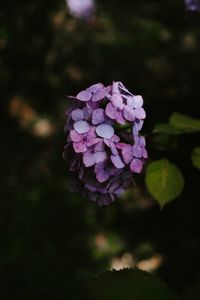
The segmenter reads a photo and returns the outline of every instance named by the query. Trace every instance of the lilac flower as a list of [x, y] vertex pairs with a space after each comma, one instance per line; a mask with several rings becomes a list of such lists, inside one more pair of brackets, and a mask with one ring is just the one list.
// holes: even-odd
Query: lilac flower
[[126, 164], [130, 164], [130, 168], [132, 172], [137, 173], [141, 173], [143, 165], [143, 159], [146, 159], [148, 156], [147, 152], [145, 148], [145, 141], [144, 137], [140, 137], [136, 136], [135, 138], [135, 142], [133, 146], [128, 144], [122, 144], [117, 146], [122, 149], [122, 154], [124, 161]]
[[[89, 147], [90, 147], [98, 143], [99, 141], [99, 140], [96, 135], [95, 131], [95, 127], [90, 127], [90, 129], [85, 133], [80, 133], [75, 130], [72, 130], [70, 133], [70, 137], [73, 144], [74, 151], [77, 153], [82, 153], [87, 151]], [[83, 120], [82, 122], [84, 122]]]
[[143, 100], [141, 96], [132, 94], [121, 82], [114, 82], [106, 88], [102, 83], [95, 84], [77, 94], [77, 96], [69, 96], [72, 102], [70, 107], [67, 111], [67, 121], [65, 127], [65, 132], [67, 136], [67, 144], [64, 149], [64, 157], [67, 161], [68, 165], [68, 169], [73, 173], [71, 186], [76, 190], [87, 196], [91, 200], [100, 205], [107, 205], [111, 203], [123, 193], [132, 183], [133, 179], [132, 177], [133, 173], [141, 173], [144, 163], [148, 156], [145, 146], [145, 138], [139, 135], [146, 115], [143, 107]]
[[106, 95], [106, 90], [103, 84], [99, 83], [91, 86], [87, 89], [77, 94], [76, 98], [81, 101], [86, 102], [90, 101], [91, 100], [93, 102], [97, 102], [103, 99]]
[[84, 19], [88, 19], [92, 16], [94, 9], [94, 1], [92, 0], [66, 0], [67, 4], [68, 7], [71, 14], [75, 17]]
[[187, 11], [194, 12], [200, 12], [200, 1], [198, 0], [185, 0], [185, 6]]

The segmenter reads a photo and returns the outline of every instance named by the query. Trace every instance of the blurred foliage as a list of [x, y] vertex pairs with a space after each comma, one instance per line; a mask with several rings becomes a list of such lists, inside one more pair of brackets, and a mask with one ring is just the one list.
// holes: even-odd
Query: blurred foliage
[[110, 271], [100, 275], [97, 277], [88, 279], [85, 283], [88, 297], [88, 300], [98, 300], [103, 299], [107, 300], [112, 299], [119, 300], [123, 299], [130, 300], [128, 299], [141, 300], [174, 300], [176, 299], [172, 292], [169, 291], [165, 285], [154, 276], [149, 274], [146, 272], [139, 270], [124, 269], [120, 271]]
[[[0, 122], [1, 150], [0, 213], [1, 242], [0, 253], [0, 299], [77, 299], [76, 288], [78, 278], [118, 266], [133, 267], [139, 265], [154, 271], [177, 293], [184, 296], [187, 291], [198, 283], [200, 262], [199, 215], [200, 204], [199, 197], [199, 170], [193, 167], [189, 158], [199, 139], [197, 131], [190, 135], [150, 134], [157, 123], [165, 124], [174, 111], [198, 119], [199, 76], [200, 64], [199, 52], [200, 42], [200, 17], [186, 14], [182, 0], [149, 1], [145, 0], [135, 1], [101, 0], [97, 1], [96, 13], [90, 22], [85, 22], [72, 18], [66, 10], [65, 1], [21, 0], [13, 2], [7, 0], [0, 3], [0, 67], [1, 115]], [[162, 212], [146, 190], [143, 176], [135, 176], [136, 186], [110, 207], [100, 208], [82, 197], [70, 193], [67, 186], [69, 176], [61, 155], [65, 140], [63, 129], [65, 121], [64, 111], [67, 106], [66, 95], [71, 95], [93, 83], [100, 82], [108, 84], [113, 80], [120, 80], [133, 92], [143, 95], [147, 114], [143, 132], [147, 137], [149, 154], [151, 161], [166, 157], [181, 169], [186, 183], [184, 191], [179, 198], [169, 204]]]

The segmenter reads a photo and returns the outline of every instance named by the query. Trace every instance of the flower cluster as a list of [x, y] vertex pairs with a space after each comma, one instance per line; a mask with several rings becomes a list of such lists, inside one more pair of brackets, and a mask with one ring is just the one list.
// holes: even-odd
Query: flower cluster
[[69, 170], [72, 171], [72, 180], [71, 185], [74, 186], [74, 190], [83, 192], [89, 199], [94, 201], [101, 205], [108, 205], [118, 197], [130, 186], [133, 181], [133, 173], [141, 173], [142, 171], [144, 162], [148, 155], [145, 146], [145, 138], [139, 134], [146, 116], [143, 106], [143, 100], [141, 96], [130, 93], [126, 87], [120, 82], [113, 82], [111, 85], [106, 87], [102, 83], [95, 84], [77, 94], [75, 97], [70, 96], [71, 102], [70, 108], [66, 111], [67, 119], [65, 130], [67, 137], [67, 143], [64, 149], [64, 157], [67, 161]]
[[200, 12], [200, 0], [185, 0], [185, 6], [187, 11], [194, 12]]
[[94, 1], [92, 0], [66, 0], [68, 8], [71, 14], [72, 15], [77, 18], [84, 19], [91, 19], [89, 18], [93, 15], [94, 7]]

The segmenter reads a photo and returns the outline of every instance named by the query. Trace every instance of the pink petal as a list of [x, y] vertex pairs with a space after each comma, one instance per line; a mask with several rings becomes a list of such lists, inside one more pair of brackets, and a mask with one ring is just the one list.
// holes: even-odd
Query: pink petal
[[74, 141], [73, 145], [74, 151], [77, 153], [82, 153], [87, 151], [86, 141], [85, 143], [85, 141], [81, 141], [76, 143]]
[[70, 137], [73, 142], [81, 142], [79, 141], [83, 140], [83, 136], [78, 133], [74, 130], [73, 129], [70, 133]]
[[90, 167], [94, 165], [95, 163], [95, 157], [93, 153], [90, 152], [92, 151], [88, 151], [84, 153], [83, 156], [83, 162], [85, 166], [86, 167]]
[[121, 96], [119, 95], [121, 94], [113, 94], [111, 98], [111, 101], [114, 107], [119, 108], [121, 108], [123, 105], [123, 100]]
[[114, 130], [112, 126], [105, 123], [103, 124], [101, 124], [97, 126], [96, 131], [97, 135], [103, 138], [110, 139], [114, 134]]
[[85, 121], [81, 121], [83, 120], [79, 121], [76, 122], [76, 124], [75, 122], [73, 126], [76, 131], [80, 134], [82, 134], [88, 132], [90, 128], [89, 124]]
[[92, 96], [91, 92], [90, 92], [86, 90], [85, 91], [81, 91], [81, 92], [77, 94], [76, 98], [81, 101], [86, 102], [90, 100]]
[[122, 150], [122, 156], [126, 164], [130, 163], [130, 161], [131, 161], [133, 157], [132, 151], [132, 147], [131, 145], [127, 145], [123, 147]]
[[130, 121], [134, 121], [135, 119], [135, 110], [131, 107], [127, 105], [124, 107], [124, 116], [126, 120]]
[[92, 123], [95, 125], [100, 124], [104, 122], [104, 109], [100, 108], [96, 109], [95, 109], [92, 115]]
[[126, 124], [126, 122], [123, 116], [121, 111], [119, 112], [118, 112], [116, 116], [116, 120], [119, 124], [124, 125]]
[[87, 147], [90, 147], [98, 143], [99, 142], [99, 138], [91, 138], [93, 139], [89, 139], [87, 142]]
[[111, 139], [114, 143], [118, 143], [120, 140], [120, 138], [116, 135], [114, 134]]
[[140, 160], [136, 158], [134, 159], [133, 159], [130, 165], [130, 168], [132, 172], [137, 173], [141, 173], [143, 165], [141, 160]]
[[128, 145], [124, 143], [117, 143], [116, 145], [117, 149], [122, 149]]
[[106, 107], [106, 111], [105, 109], [106, 114], [109, 118], [114, 119], [116, 118], [117, 110], [111, 103], [108, 103]]
[[84, 118], [84, 112], [80, 109], [76, 109], [72, 111], [71, 114], [72, 119], [75, 121], [83, 120]]
[[96, 136], [96, 127], [95, 126], [91, 126], [90, 129], [87, 134], [87, 138], [90, 139], [97, 137]]
[[119, 155], [111, 155], [111, 160], [114, 166], [118, 169], [120, 169], [124, 167], [125, 166], [122, 160]]

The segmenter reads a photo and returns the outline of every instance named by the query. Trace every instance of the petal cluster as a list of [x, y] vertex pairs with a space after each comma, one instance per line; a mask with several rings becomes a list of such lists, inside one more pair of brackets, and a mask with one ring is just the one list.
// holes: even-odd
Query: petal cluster
[[72, 103], [66, 112], [67, 120], [65, 127], [65, 132], [67, 136], [67, 143], [64, 149], [64, 157], [67, 161], [69, 170], [72, 172], [72, 180], [71, 184], [75, 191], [80, 191], [87, 196], [90, 200], [94, 201], [99, 205], [109, 205], [127, 189], [133, 183], [133, 174], [142, 172], [144, 163], [148, 156], [146, 149], [145, 138], [140, 134], [146, 114], [143, 108], [143, 98], [139, 95], [134, 95], [120, 82], [114, 82], [109, 86], [105, 86], [101, 83], [95, 84], [80, 92], [75, 96], [68, 96]]

